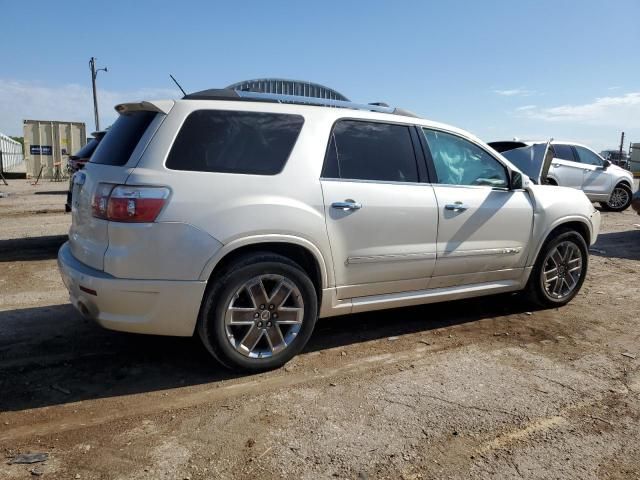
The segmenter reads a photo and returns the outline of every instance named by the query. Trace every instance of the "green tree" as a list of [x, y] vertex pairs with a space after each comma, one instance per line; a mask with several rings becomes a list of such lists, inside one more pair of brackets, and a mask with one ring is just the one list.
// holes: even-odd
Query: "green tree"
[[20, 143], [22, 147], [23, 153], [24, 155], [24, 137], [10, 136], [10, 138]]

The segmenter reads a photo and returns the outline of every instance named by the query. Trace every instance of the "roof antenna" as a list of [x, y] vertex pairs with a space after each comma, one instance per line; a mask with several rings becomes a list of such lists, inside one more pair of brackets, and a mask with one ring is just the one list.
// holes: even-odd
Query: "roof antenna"
[[181, 86], [178, 82], [173, 76], [174, 75], [169, 74], [170, 77], [173, 81], [178, 87], [182, 92], [185, 97], [187, 95], [183, 88]]

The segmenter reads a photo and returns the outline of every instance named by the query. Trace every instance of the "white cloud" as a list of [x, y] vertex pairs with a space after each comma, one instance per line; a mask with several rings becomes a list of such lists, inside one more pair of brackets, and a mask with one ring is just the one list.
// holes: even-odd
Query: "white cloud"
[[537, 106], [535, 105], [523, 105], [525, 106], [518, 107], [517, 106], [516, 111], [524, 111], [533, 110], [537, 108]]
[[[0, 79], [0, 132], [10, 135], [22, 136], [23, 119], [74, 121], [86, 122], [87, 126], [87, 133], [93, 131], [94, 127], [92, 94], [90, 88], [75, 84], [52, 87], [34, 83]], [[144, 99], [175, 98], [181, 96], [177, 89], [150, 88], [126, 91], [115, 91], [98, 89], [98, 96], [101, 126], [106, 127], [114, 121], [117, 115], [113, 108], [116, 104], [128, 101], [135, 101]]]
[[492, 91], [495, 93], [502, 96], [530, 96], [536, 94], [537, 92], [523, 88], [515, 88], [513, 89], [508, 89], [502, 90], [498, 89]]
[[578, 125], [615, 126], [621, 128], [640, 128], [640, 92], [633, 92], [618, 96], [610, 96], [597, 98], [590, 103], [575, 105], [570, 104], [544, 108], [539, 107], [522, 109], [517, 109], [518, 114], [527, 118], [552, 122], [571, 122]]

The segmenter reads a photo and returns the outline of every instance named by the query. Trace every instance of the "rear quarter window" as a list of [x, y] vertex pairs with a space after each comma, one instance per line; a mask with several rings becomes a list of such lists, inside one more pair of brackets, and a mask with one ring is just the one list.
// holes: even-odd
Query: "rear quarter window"
[[156, 112], [142, 111], [136, 111], [122, 114], [110, 128], [105, 136], [99, 143], [91, 158], [90, 163], [115, 166], [122, 166], [126, 164], [141, 138], [157, 114]]
[[298, 115], [270, 113], [211, 110], [199, 110], [191, 113], [185, 121], [171, 149], [166, 162], [166, 167], [175, 170], [265, 175], [275, 175], [282, 171], [295, 144], [304, 122], [303, 117]]

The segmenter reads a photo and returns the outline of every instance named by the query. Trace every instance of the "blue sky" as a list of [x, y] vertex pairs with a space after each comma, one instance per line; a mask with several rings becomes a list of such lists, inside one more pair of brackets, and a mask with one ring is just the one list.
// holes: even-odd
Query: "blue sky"
[[2, 56], [0, 60], [0, 132], [20, 135], [22, 118], [87, 121], [89, 130], [93, 129], [88, 60], [93, 55], [110, 70], [98, 76], [102, 124], [109, 124], [115, 117], [112, 106], [119, 101], [180, 96], [167, 75], [172, 72], [188, 91], [224, 86], [240, 80], [273, 76], [315, 81], [332, 87], [358, 102], [382, 101], [413, 110], [422, 116], [462, 127], [488, 141], [507, 138], [561, 138], [583, 142], [597, 149], [617, 146], [621, 130], [627, 131], [627, 140], [640, 141], [640, 0], [524, 1], [324, 1], [160, 2], [52, 2], [0, 0], [2, 15]]

